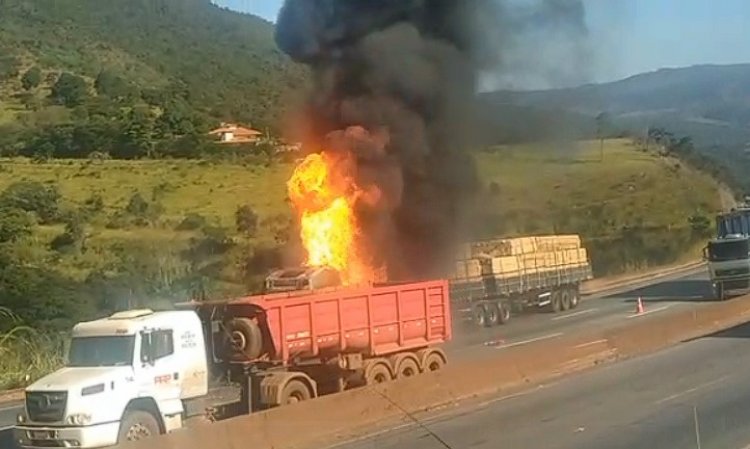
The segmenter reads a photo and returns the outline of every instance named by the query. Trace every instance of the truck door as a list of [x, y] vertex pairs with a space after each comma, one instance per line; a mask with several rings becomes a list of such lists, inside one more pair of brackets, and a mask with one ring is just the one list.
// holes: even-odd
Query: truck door
[[177, 361], [174, 355], [174, 329], [156, 329], [142, 332], [141, 337], [140, 357], [141, 363], [138, 379], [140, 395], [153, 397], [158, 401], [176, 399], [180, 397], [180, 372]]

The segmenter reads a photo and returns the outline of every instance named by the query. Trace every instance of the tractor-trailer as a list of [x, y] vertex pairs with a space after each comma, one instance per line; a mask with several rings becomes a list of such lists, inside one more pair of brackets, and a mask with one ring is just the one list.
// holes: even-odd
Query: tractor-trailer
[[442, 368], [447, 356], [438, 346], [451, 338], [451, 319], [448, 281], [436, 281], [382, 285], [353, 288], [331, 288], [251, 296], [225, 302], [190, 302], [173, 311], [129, 310], [95, 321], [79, 323], [73, 329], [67, 365], [27, 387], [24, 411], [19, 417], [14, 435], [22, 448], [76, 447], [85, 448], [103, 447], [174, 431], [196, 420], [215, 420], [305, 400], [357, 386], [380, 383]]
[[541, 309], [558, 312], [575, 308], [579, 303], [581, 283], [592, 278], [592, 270], [586, 249], [582, 247], [580, 237], [576, 235], [554, 235], [490, 240], [468, 244], [460, 253], [451, 281], [451, 297], [459, 309], [470, 310], [474, 322], [480, 326], [489, 327], [507, 322], [511, 316], [511, 311], [518, 312], [528, 309]]

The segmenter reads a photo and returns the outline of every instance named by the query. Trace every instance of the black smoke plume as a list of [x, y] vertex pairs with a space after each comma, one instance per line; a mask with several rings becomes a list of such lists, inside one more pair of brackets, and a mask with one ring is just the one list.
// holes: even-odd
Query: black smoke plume
[[370, 253], [387, 266], [389, 279], [416, 279], [439, 274], [452, 251], [464, 206], [477, 185], [475, 169], [467, 151], [467, 123], [471, 118], [478, 69], [491, 61], [492, 52], [483, 52], [490, 47], [480, 44], [479, 20], [493, 4], [481, 0], [287, 0], [278, 18], [276, 39], [279, 47], [297, 61], [307, 64], [313, 71], [315, 83], [306, 111], [306, 147], [314, 151], [339, 152], [354, 156], [356, 184], [368, 191], [374, 185], [383, 195], [376, 204], [365, 201], [356, 210]]

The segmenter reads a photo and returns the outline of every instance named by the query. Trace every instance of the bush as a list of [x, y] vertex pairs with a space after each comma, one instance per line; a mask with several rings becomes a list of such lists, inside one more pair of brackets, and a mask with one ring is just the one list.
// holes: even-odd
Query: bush
[[37, 215], [41, 224], [48, 224], [53, 222], [58, 218], [59, 208], [60, 194], [56, 186], [52, 185], [45, 185], [41, 183], [33, 181], [20, 181], [10, 185], [0, 195], [0, 207], [18, 208], [28, 212], [32, 212]]
[[206, 218], [199, 214], [195, 213], [188, 213], [183, 219], [177, 226], [175, 229], [179, 231], [190, 231], [199, 229], [204, 228], [207, 224]]
[[80, 250], [84, 242], [85, 236], [85, 227], [83, 219], [79, 214], [74, 213], [67, 217], [64, 232], [56, 237], [51, 243], [51, 247], [53, 250], [62, 252], [67, 251], [75, 251]]
[[30, 90], [38, 87], [42, 80], [42, 75], [41, 71], [38, 67], [34, 66], [24, 73], [21, 80], [22, 81], [22, 85], [25, 90]]
[[249, 205], [244, 205], [237, 208], [235, 215], [236, 229], [237, 227], [238, 232], [242, 233], [248, 236], [254, 236], [257, 230], [258, 222], [258, 216]]
[[16, 208], [8, 208], [4, 209], [0, 209], [0, 243], [14, 242], [32, 234], [34, 223], [33, 218], [24, 210]]

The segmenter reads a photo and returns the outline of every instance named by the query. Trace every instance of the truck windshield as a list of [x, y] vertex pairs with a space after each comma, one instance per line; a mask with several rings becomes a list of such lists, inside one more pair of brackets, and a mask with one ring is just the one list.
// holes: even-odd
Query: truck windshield
[[133, 355], [135, 336], [117, 336], [77, 337], [72, 339], [69, 354], [67, 366], [72, 367], [92, 367], [115, 366], [130, 366], [133, 362]]
[[748, 240], [734, 240], [736, 241], [716, 242], [711, 242], [708, 247], [708, 252], [709, 260], [714, 261], [722, 261], [746, 259], [749, 257], [750, 247]]

